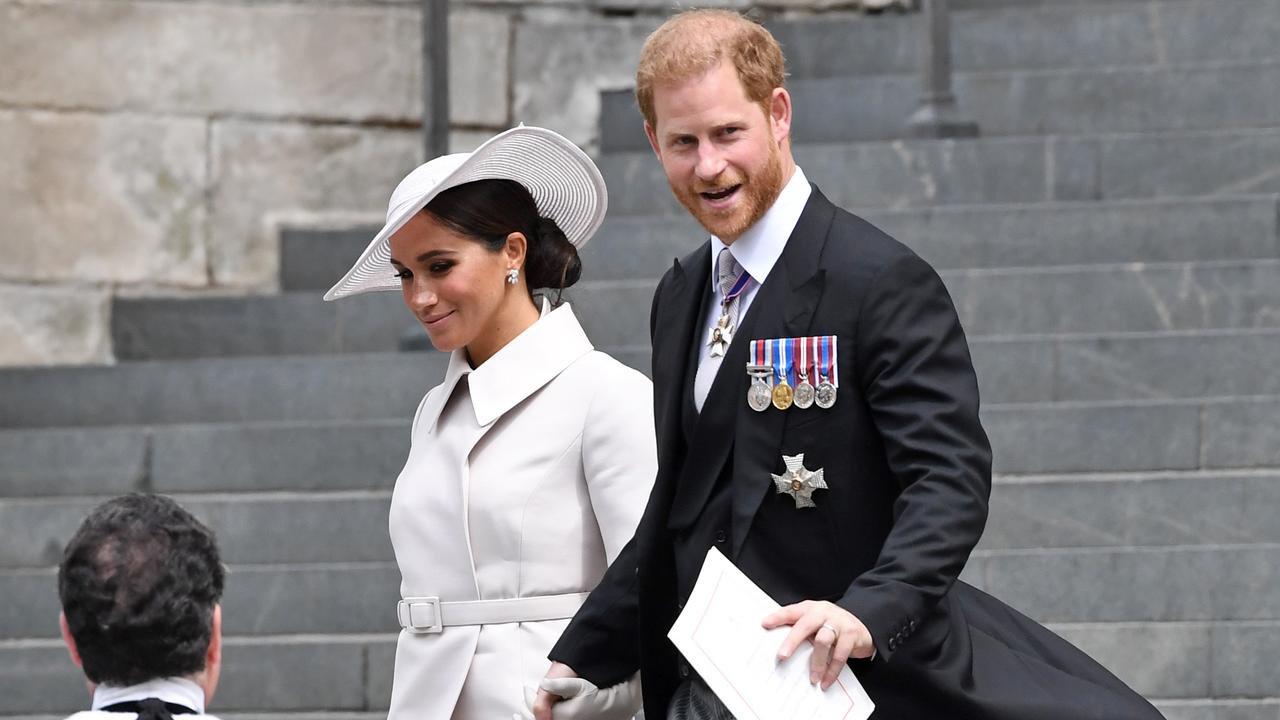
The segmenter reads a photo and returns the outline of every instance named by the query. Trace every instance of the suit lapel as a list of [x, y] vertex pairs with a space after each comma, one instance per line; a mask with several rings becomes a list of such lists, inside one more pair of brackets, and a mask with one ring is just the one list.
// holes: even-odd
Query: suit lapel
[[652, 359], [659, 452], [660, 483], [670, 470], [678, 466], [679, 449], [686, 440], [682, 425], [682, 404], [685, 386], [693, 381], [688, 373], [686, 360], [700, 314], [703, 297], [703, 286], [709, 283], [710, 264], [708, 243], [703, 243], [699, 248], [674, 264], [670, 283], [661, 291], [654, 312], [655, 325], [652, 332]]
[[[751, 338], [789, 338], [813, 334], [812, 321], [823, 290], [825, 272], [819, 265], [836, 208], [815, 187], [777, 264], [752, 304], [750, 314], [756, 313], [749, 330]], [[745, 402], [747, 384], [745, 373], [741, 373], [741, 402], [732, 405], [734, 434], [734, 474], [732, 520], [732, 557], [737, 557], [760, 505], [774, 486], [770, 473], [781, 471], [781, 442], [786, 423], [791, 414], [771, 408], [761, 412], [752, 411]]]

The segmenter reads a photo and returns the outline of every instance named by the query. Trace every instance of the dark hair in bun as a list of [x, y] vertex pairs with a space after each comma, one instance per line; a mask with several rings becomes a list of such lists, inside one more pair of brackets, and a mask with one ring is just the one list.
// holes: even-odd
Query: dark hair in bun
[[541, 216], [530, 192], [521, 183], [508, 179], [486, 179], [459, 185], [441, 192], [426, 205], [425, 210], [452, 230], [481, 242], [494, 253], [505, 247], [507, 236], [513, 232], [521, 232], [528, 239], [524, 271], [529, 289], [546, 288], [561, 291], [577, 282], [581, 273], [581, 262], [576, 249], [553, 219]]

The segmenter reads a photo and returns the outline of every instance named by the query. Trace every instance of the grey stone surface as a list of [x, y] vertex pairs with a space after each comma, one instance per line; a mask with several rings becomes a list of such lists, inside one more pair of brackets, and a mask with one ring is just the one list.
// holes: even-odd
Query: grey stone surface
[[308, 291], [321, 294], [334, 285], [353, 264], [381, 227], [374, 225], [340, 229], [328, 229], [284, 228], [281, 233], [280, 286], [281, 291]]
[[[1280, 64], [1265, 62], [1247, 65], [1116, 68], [1097, 70], [956, 74], [955, 93], [962, 113], [978, 122], [983, 136], [1037, 135], [1140, 132], [1265, 127], [1280, 113], [1280, 98], [1255, 90], [1280, 83]], [[903, 123], [919, 102], [918, 80], [905, 75], [858, 78], [798, 79], [789, 84], [796, 110], [792, 128], [794, 140], [801, 143], [883, 140], [904, 137]], [[625, 90], [602, 95], [601, 128], [602, 147], [606, 150], [643, 150], [647, 145], [635, 105]]]
[[964, 327], [972, 335], [1086, 333], [1280, 327], [1280, 262], [1272, 261], [1113, 265], [1081, 268], [945, 271], [941, 272], [956, 304]]
[[312, 291], [269, 296], [173, 299], [169, 298], [119, 299], [113, 302], [111, 324], [116, 358], [122, 360], [358, 352], [396, 352], [402, 332], [413, 329], [418, 323], [406, 309], [398, 293], [373, 293], [333, 302], [323, 302], [320, 293]]
[[[0, 693], [5, 699], [0, 713], [6, 716], [11, 714], [56, 712], [60, 718], [74, 711], [88, 709], [90, 697], [85, 689], [84, 676], [69, 658], [66, 648], [59, 642], [50, 641], [17, 646], [10, 644], [0, 645]], [[56, 617], [57, 606], [56, 598], [50, 606]]]
[[1015, 340], [969, 337], [969, 343], [983, 403], [1025, 403], [1047, 400], [1053, 397], [1056, 356], [1055, 346], [1050, 342], [1031, 342]]
[[[494, 126], [504, 130], [510, 123], [511, 52], [514, 16], [501, 11], [490, 11], [462, 6], [451, 10], [449, 18], [450, 119], [454, 124]], [[412, 115], [415, 119], [421, 116], [421, 89], [410, 96], [418, 98], [419, 106], [414, 108]], [[416, 56], [410, 54], [400, 57], [404, 65], [416, 64], [405, 61]]]
[[105, 289], [95, 287], [18, 285], [0, 283], [0, 366], [26, 366], [107, 362], [110, 358], [109, 295]]
[[[0, 211], [5, 217], [4, 263], [0, 265], [0, 278], [27, 281], [76, 281], [82, 289], [85, 282], [147, 282], [185, 286], [206, 285], [206, 124], [200, 120], [0, 110]], [[32, 58], [0, 62], [0, 69], [39, 68]], [[41, 42], [41, 47], [54, 48], [64, 44]], [[13, 12], [11, 2], [0, 13]], [[0, 47], [12, 47], [0, 38]]]
[[375, 710], [385, 710], [389, 708], [394, 670], [396, 644], [393, 640], [382, 643], [370, 643], [367, 650], [366, 707]]
[[596, 121], [601, 101], [600, 90], [633, 86], [636, 60], [645, 37], [659, 24], [660, 20], [646, 17], [623, 19], [553, 17], [541, 20], [535, 17], [516, 23], [513, 56], [513, 123], [522, 121], [553, 128], [584, 148], [593, 146], [598, 137]]
[[1277, 720], [1280, 716], [1280, 700], [1268, 699], [1243, 699], [1228, 698], [1222, 699], [1171, 700], [1159, 701], [1154, 703], [1167, 720]]
[[304, 219], [334, 214], [381, 213], [397, 183], [421, 161], [421, 138], [416, 130], [328, 125], [296, 125], [234, 120], [212, 122], [210, 142], [212, 160], [210, 183], [210, 263], [213, 282], [224, 286], [275, 287], [279, 270], [278, 230]]
[[1199, 407], [1193, 404], [1154, 404], [1143, 406], [1108, 405], [1042, 405], [986, 408], [981, 416], [992, 443], [995, 472], [1007, 474], [1106, 471], [1185, 470], [1198, 468], [1199, 458]]
[[1201, 620], [1272, 620], [1280, 618], [1280, 594], [1273, 592], [1280, 580], [1280, 545], [1255, 544], [1164, 548], [996, 551], [983, 551], [986, 590], [1032, 617], [1045, 622], [1164, 621]]
[[396, 631], [395, 604], [399, 599], [400, 574], [393, 562], [300, 566], [233, 566], [227, 577], [227, 588], [223, 603], [225, 632], [232, 635], [289, 634], [322, 632], [328, 634], [359, 633], [386, 633]]
[[266, 420], [410, 419], [422, 396], [442, 378], [447, 357], [441, 353], [377, 354], [355, 354], [323, 357], [235, 358], [183, 361], [158, 361], [131, 363], [112, 368], [56, 368], [11, 370], [0, 373], [0, 396], [8, 400], [0, 406], [0, 427], [37, 427]]
[[1213, 132], [1164, 133], [1140, 135], [1118, 135], [1088, 140], [1097, 146], [1099, 194], [1105, 197], [1135, 197], [1221, 195], [1245, 193], [1280, 193], [1280, 131], [1265, 127], [1260, 129]]
[[35, 106], [209, 115], [221, 114], [361, 120], [414, 121], [420, 114], [420, 63], [404, 59], [420, 57], [420, 23], [411, 8], [300, 4], [242, 5], [238, 4], [4, 3], [0, 34], [0, 101]]
[[[394, 560], [386, 528], [390, 492], [371, 493], [301, 494], [274, 495], [266, 493], [251, 493], [235, 496], [175, 496], [180, 503], [216, 533], [223, 561], [230, 564], [255, 564], [381, 562]], [[0, 500], [0, 518], [11, 537], [0, 550], [0, 568], [55, 567], [60, 561], [64, 547], [88, 512], [103, 498], [75, 498], [52, 500]]]
[[[177, 426], [156, 430], [150, 468], [151, 483], [157, 491], [169, 493], [228, 491], [390, 489], [403, 466], [409, 447], [410, 417], [396, 420], [353, 422], [290, 424], [263, 423]], [[100, 429], [81, 431], [95, 434]]]
[[1272, 397], [1249, 401], [1209, 403], [1204, 410], [1204, 462], [1211, 467], [1280, 467], [1280, 418], [1280, 399]]
[[1201, 698], [1211, 695], [1213, 667], [1216, 657], [1212, 654], [1214, 623], [1106, 623], [1100, 624], [1057, 625], [1050, 628], [1104, 665], [1136, 691], [1148, 697], [1171, 698]]
[[147, 436], [144, 430], [108, 428], [89, 432], [74, 430], [47, 430], [39, 431], [17, 430], [0, 431], [0, 498], [36, 496], [91, 494], [112, 495], [141, 489], [146, 473]]
[[1266, 510], [1280, 503], [1280, 474], [1244, 475], [1216, 473], [1112, 474], [1099, 477], [1054, 476], [1028, 479], [1001, 479], [994, 484], [988, 521], [980, 547], [990, 550], [1046, 547], [1111, 547], [1216, 544], [1280, 543], [1280, 520]]
[[[365, 648], [361, 643], [321, 640], [312, 642], [270, 643], [232, 639], [225, 644], [222, 676], [216, 701], [218, 710], [318, 710], [333, 711], [365, 709]], [[231, 608], [224, 608], [224, 619], [229, 620]]]
[[1154, 398], [1268, 395], [1280, 395], [1280, 376], [1266, 359], [1280, 359], [1280, 331], [1237, 331], [1065, 341], [1058, 343], [1058, 353], [1056, 398], [1078, 400], [1105, 400], [1119, 397]]
[[1276, 658], [1280, 644], [1280, 623], [1269, 622], [1265, 623], [1241, 623], [1225, 624], [1213, 631], [1213, 654], [1214, 662], [1213, 685], [1210, 695], [1233, 697], [1273, 697], [1280, 686], [1280, 658]]
[[55, 569], [0, 570], [0, 595], [5, 599], [0, 605], [0, 639], [51, 639], [59, 637], [58, 600], [56, 573]]

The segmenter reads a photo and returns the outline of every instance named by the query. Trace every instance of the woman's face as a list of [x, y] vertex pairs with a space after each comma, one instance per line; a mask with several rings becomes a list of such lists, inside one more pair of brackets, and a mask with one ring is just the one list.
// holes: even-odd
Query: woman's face
[[518, 320], [513, 311], [521, 300], [527, 309], [532, 307], [522, 276], [519, 285], [509, 285], [505, 280], [509, 268], [521, 268], [524, 258], [524, 237], [514, 232], [504, 248], [496, 252], [489, 250], [479, 241], [460, 234], [443, 225], [427, 212], [419, 212], [390, 238], [391, 263], [400, 277], [404, 303], [425, 328], [434, 347], [444, 352], [468, 347], [474, 364], [482, 362], [519, 331], [510, 332]]

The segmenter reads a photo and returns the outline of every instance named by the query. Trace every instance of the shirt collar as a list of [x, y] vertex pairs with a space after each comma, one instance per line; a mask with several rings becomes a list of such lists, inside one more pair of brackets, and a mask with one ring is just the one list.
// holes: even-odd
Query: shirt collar
[[419, 420], [420, 426], [431, 432], [445, 404], [462, 376], [467, 375], [472, 407], [479, 425], [486, 426], [541, 388], [576, 360], [594, 349], [567, 302], [552, 310], [549, 303], [544, 297], [540, 318], [477, 368], [470, 367], [464, 347], [452, 352], [443, 383], [430, 396]]
[[155, 679], [140, 684], [123, 687], [104, 685], [98, 685], [94, 691], [91, 709], [95, 711], [119, 703], [155, 698], [162, 701], [187, 707], [199, 714], [205, 714], [205, 698], [203, 689], [195, 682], [186, 678], [172, 677]]
[[[773, 204], [760, 219], [733, 242], [730, 249], [733, 257], [750, 275], [757, 284], [762, 284], [779, 258], [802, 213], [812, 191], [810, 184], [801, 168], [796, 166], [795, 171]], [[712, 282], [715, 287], [717, 276], [716, 259], [721, 249], [728, 247], [714, 234], [711, 238], [711, 264]]]

